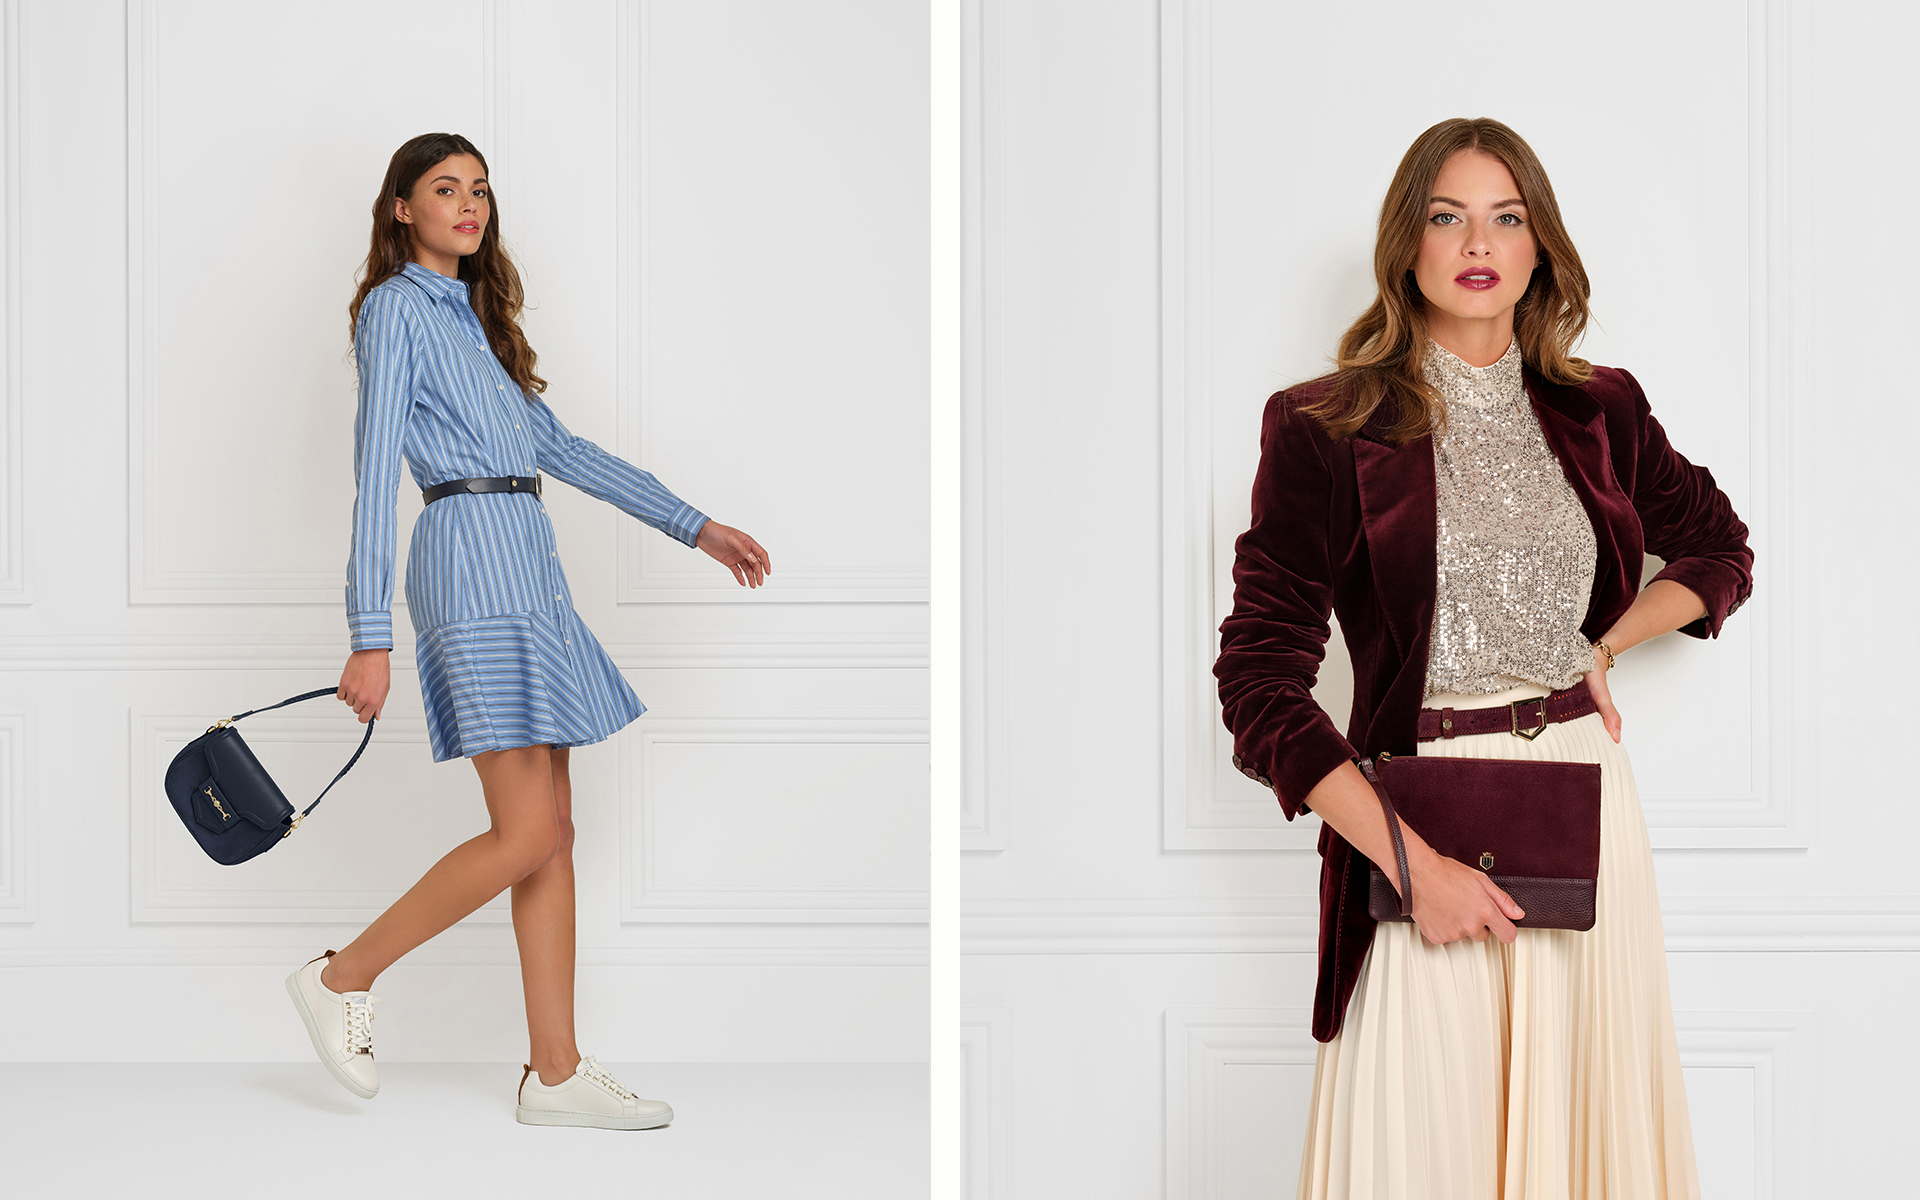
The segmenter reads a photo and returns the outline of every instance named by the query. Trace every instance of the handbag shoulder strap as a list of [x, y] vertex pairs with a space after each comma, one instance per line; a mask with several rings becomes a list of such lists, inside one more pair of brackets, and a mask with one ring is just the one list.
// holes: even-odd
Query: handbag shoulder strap
[[1382, 807], [1394, 850], [1399, 878], [1399, 916], [1411, 916], [1411, 886], [1409, 865], [1400, 823], [1387, 790], [1380, 778], [1370, 757], [1363, 757], [1358, 760], [1358, 765], [1374, 791]]
[[[316, 807], [325, 794], [357, 763], [370, 741], [375, 721], [369, 717], [366, 732], [360, 744], [348, 761], [315, 799], [294, 821], [295, 826]], [[227, 719], [227, 723], [233, 723], [251, 715], [276, 709], [292, 704], [325, 696], [338, 696], [338, 687], [329, 687], [294, 696], [277, 703], [241, 713]]]

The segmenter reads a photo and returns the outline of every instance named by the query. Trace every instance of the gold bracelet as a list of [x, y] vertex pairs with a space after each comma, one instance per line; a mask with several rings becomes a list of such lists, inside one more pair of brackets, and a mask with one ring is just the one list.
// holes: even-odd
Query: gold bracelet
[[1609, 645], [1603, 640], [1594, 642], [1594, 646], [1601, 650], [1605, 654], [1607, 661], [1607, 667], [1610, 671], [1616, 664], [1616, 657], [1615, 653]]

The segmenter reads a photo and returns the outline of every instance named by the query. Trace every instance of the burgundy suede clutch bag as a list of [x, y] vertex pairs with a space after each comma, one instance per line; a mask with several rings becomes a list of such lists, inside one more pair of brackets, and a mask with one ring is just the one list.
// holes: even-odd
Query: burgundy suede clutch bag
[[1369, 914], [1379, 921], [1410, 921], [1411, 888], [1399, 818], [1410, 823], [1435, 851], [1486, 872], [1527, 914], [1515, 926], [1589, 931], [1594, 923], [1600, 847], [1601, 767], [1597, 764], [1451, 757], [1395, 757], [1382, 754], [1377, 763], [1363, 758], [1359, 764], [1381, 801], [1395, 850], [1400, 891], [1378, 867], [1370, 871]]

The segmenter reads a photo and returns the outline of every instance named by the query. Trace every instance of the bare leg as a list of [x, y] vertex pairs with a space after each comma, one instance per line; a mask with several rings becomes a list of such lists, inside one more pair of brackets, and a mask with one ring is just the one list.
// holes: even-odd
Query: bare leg
[[558, 818], [558, 848], [549, 861], [512, 886], [512, 917], [520, 958], [530, 1039], [529, 1064], [539, 1073], [542, 1083], [553, 1086], [571, 1076], [580, 1058], [575, 1039], [574, 1012], [575, 946], [575, 880], [568, 748], [554, 747], [551, 760], [552, 791]]
[[555, 808], [551, 747], [540, 745], [482, 753], [471, 758], [480, 777], [492, 828], [454, 848], [347, 947], [335, 954], [321, 974], [321, 984], [336, 992], [370, 989], [376, 977], [404, 954], [433, 937], [551, 859], [559, 843], [559, 824]]

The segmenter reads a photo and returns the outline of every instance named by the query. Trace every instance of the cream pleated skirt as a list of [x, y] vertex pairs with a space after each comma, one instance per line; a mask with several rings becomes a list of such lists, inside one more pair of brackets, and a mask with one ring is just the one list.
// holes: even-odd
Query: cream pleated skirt
[[[1595, 928], [1585, 932], [1522, 928], [1512, 946], [1491, 938], [1439, 946], [1427, 943], [1412, 923], [1379, 924], [1338, 1035], [1320, 1047], [1298, 1196], [1312, 1200], [1697, 1200], [1699, 1193], [1687, 1104], [1674, 1031], [1661, 921], [1649, 841], [1627, 753], [1607, 733], [1598, 713], [1549, 726], [1531, 743], [1504, 732], [1420, 743], [1421, 755], [1596, 762], [1602, 766], [1602, 845]], [[1477, 708], [1546, 693], [1546, 688], [1525, 687], [1491, 697], [1434, 697], [1427, 707]]]

